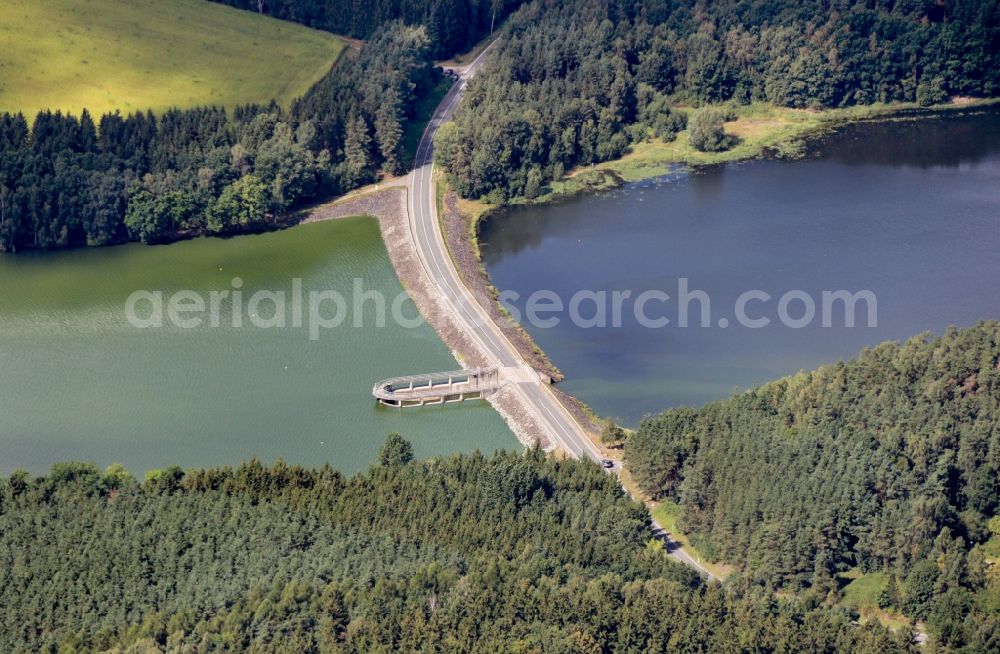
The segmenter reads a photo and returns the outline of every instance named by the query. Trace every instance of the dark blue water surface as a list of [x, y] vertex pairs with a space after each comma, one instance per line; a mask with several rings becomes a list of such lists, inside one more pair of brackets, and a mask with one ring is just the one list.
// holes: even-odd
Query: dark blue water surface
[[[633, 426], [645, 414], [680, 405], [698, 405], [780, 376], [853, 356], [863, 347], [1000, 316], [1000, 111], [987, 112], [847, 126], [813, 144], [813, 154], [802, 162], [758, 161], [677, 174], [556, 205], [513, 209], [482, 226], [483, 252], [488, 271], [499, 290], [517, 291], [521, 310], [532, 291], [554, 290], [567, 303], [578, 290], [642, 292], [653, 288], [668, 293], [672, 300], [648, 302], [645, 315], [670, 319], [670, 325], [656, 329], [639, 325], [629, 300], [623, 304], [621, 328], [575, 326], [566, 311], [557, 326], [545, 328], [521, 321], [567, 378], [562, 387], [601, 412]], [[877, 326], [869, 327], [864, 303], [859, 303], [854, 328], [846, 328], [842, 303], [824, 313], [821, 293], [869, 290], [877, 297]], [[794, 328], [782, 325], [777, 306], [782, 295], [797, 289], [813, 298], [817, 315], [807, 327]], [[710, 297], [710, 327], [701, 327], [700, 303], [691, 301], [688, 328], [678, 326], [678, 291], [681, 278]], [[770, 326], [754, 329], [736, 324], [736, 298], [750, 289], [765, 291], [772, 300], [747, 304], [748, 316], [770, 318]], [[787, 311], [793, 319], [803, 315], [803, 302], [792, 301]], [[580, 313], [586, 318], [594, 314], [593, 302], [582, 302]], [[833, 326], [823, 327], [823, 314], [827, 312]]]

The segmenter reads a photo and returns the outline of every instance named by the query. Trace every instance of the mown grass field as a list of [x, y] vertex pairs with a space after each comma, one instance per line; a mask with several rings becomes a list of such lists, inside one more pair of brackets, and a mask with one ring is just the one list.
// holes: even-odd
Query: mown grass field
[[888, 584], [888, 575], [880, 572], [864, 574], [856, 568], [838, 575], [838, 579], [842, 584], [840, 605], [857, 611], [862, 623], [873, 619], [893, 630], [898, 630], [909, 626], [909, 622], [906, 617], [898, 613], [880, 609], [878, 603], [879, 597]]
[[841, 604], [862, 611], [878, 611], [878, 598], [888, 583], [888, 576], [884, 573], [875, 573], [863, 574], [856, 568], [840, 575], [840, 580], [843, 584]]
[[85, 107], [94, 115], [116, 110], [124, 113], [211, 104], [229, 107], [244, 103], [276, 100], [285, 105], [304, 92], [328, 71], [346, 45], [334, 35], [200, 0], [3, 0], [0, 4], [0, 111], [23, 112], [30, 119], [42, 108], [79, 114]]

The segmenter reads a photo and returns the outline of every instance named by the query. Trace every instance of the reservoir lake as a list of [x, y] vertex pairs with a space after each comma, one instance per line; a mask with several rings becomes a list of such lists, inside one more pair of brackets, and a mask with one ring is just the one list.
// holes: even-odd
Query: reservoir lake
[[[664, 328], [642, 326], [625, 303], [620, 327], [599, 327], [574, 324], [566, 311], [554, 327], [521, 322], [567, 379], [560, 386], [604, 414], [634, 427], [643, 416], [673, 406], [702, 404], [776, 378], [851, 357], [866, 346], [1000, 317], [1000, 112], [992, 110], [932, 117], [849, 124], [809, 144], [807, 158], [795, 161], [762, 160], [685, 171], [556, 204], [511, 208], [481, 226], [483, 261], [496, 287], [520, 297], [511, 304], [524, 314], [527, 299], [537, 290], [551, 290], [567, 305], [577, 291], [662, 291], [672, 300], [645, 304], [644, 316], [671, 320]], [[842, 304], [833, 304], [829, 327], [822, 326], [822, 292], [869, 290], [876, 298], [877, 327], [868, 327], [865, 302], [857, 305], [854, 328], [847, 328]], [[816, 317], [804, 327], [791, 328], [780, 321], [779, 299], [790, 291], [811, 297]], [[679, 327], [679, 286], [683, 277], [690, 291], [704, 291], [711, 309], [707, 327], [701, 327], [701, 302], [690, 301], [688, 328]], [[765, 328], [744, 327], [736, 318], [737, 300], [747, 291], [764, 291], [772, 300], [745, 303], [748, 317], [771, 319]], [[797, 320], [807, 314], [804, 299], [787, 305], [787, 315]], [[581, 302], [579, 314], [585, 318], [597, 315], [593, 303]]]
[[[568, 301], [577, 291], [663, 291], [672, 300], [646, 303], [648, 315], [671, 320], [663, 327], [642, 326], [626, 302], [620, 327], [575, 326], [565, 313], [554, 328], [523, 324], [567, 378], [561, 387], [605, 414], [633, 427], [643, 416], [672, 406], [699, 405], [780, 376], [854, 356], [863, 347], [1000, 316], [1000, 111], [848, 125], [810, 144], [809, 156], [794, 162], [762, 160], [676, 173], [557, 204], [509, 209], [481, 226], [483, 260], [497, 288], [519, 294], [518, 309], [534, 291], [549, 290]], [[354, 284], [382, 293], [388, 304], [402, 292], [373, 218], [354, 218], [229, 239], [199, 239], [163, 246], [130, 245], [75, 251], [0, 255], [0, 475], [21, 468], [41, 474], [55, 461], [123, 462], [135, 474], [173, 464], [184, 467], [234, 465], [251, 457], [333, 467], [349, 473], [370, 466], [387, 432], [397, 431], [413, 441], [418, 457], [520, 446], [497, 413], [482, 403], [401, 411], [377, 406], [370, 395], [372, 383], [384, 377], [457, 368], [455, 360], [427, 324], [405, 328], [390, 318], [378, 327], [374, 308], [363, 305], [358, 329], [351, 305], [344, 323], [311, 339], [308, 326], [255, 327], [244, 305], [241, 327], [233, 326], [231, 304], [222, 302], [217, 325], [136, 327], [126, 317], [126, 302], [134, 291], [159, 291], [165, 299], [184, 289], [201, 297], [238, 288], [246, 299], [260, 289], [293, 294], [293, 280], [300, 279], [304, 293], [336, 290], [351, 304]], [[822, 292], [869, 290], [877, 299], [877, 326], [868, 327], [866, 307], [860, 303], [853, 329], [835, 309], [829, 327], [822, 326]], [[776, 304], [790, 290], [815, 298], [817, 317], [800, 329], [783, 325]], [[689, 326], [680, 328], [677, 299], [680, 280], [709, 297], [709, 326], [701, 326], [701, 302], [689, 302]], [[746, 313], [772, 321], [760, 329], [740, 325], [735, 314], [737, 299], [747, 291], [763, 291], [772, 300], [746, 304]], [[407, 318], [417, 315], [411, 301], [399, 305]], [[789, 303], [788, 314], [800, 318], [803, 304]], [[139, 302], [139, 317], [151, 316], [151, 304]]]
[[[373, 218], [353, 218], [228, 239], [205, 238], [161, 246], [128, 245], [63, 252], [0, 254], [0, 475], [21, 467], [39, 475], [57, 461], [88, 460], [102, 467], [118, 461], [139, 477], [147, 470], [174, 464], [184, 467], [234, 465], [251, 457], [317, 466], [327, 463], [348, 473], [370, 466], [387, 434], [395, 430], [413, 442], [417, 457], [521, 447], [498, 414], [485, 403], [401, 410], [377, 406], [370, 393], [374, 382], [385, 377], [458, 368], [454, 358], [429, 326], [402, 327], [389, 318], [379, 328], [374, 303], [362, 305], [362, 328], [354, 328], [353, 284], [384, 294], [387, 305], [402, 292]], [[188, 290], [205, 299], [210, 292], [234, 291], [233, 278], [239, 278], [244, 300], [242, 326], [233, 327], [231, 302], [221, 302], [217, 328], [206, 315], [200, 328], [179, 328], [163, 313], [162, 327], [136, 327], [126, 319], [126, 301], [136, 291], [162, 292], [164, 306], [176, 291]], [[340, 327], [319, 330], [318, 340], [310, 340], [306, 306], [302, 329], [291, 327], [292, 283], [301, 278], [303, 293], [333, 290], [346, 298], [349, 314]], [[257, 289], [286, 293], [286, 328], [253, 326], [246, 302]], [[152, 301], [137, 301], [134, 313], [140, 322], [154, 317]], [[407, 319], [418, 314], [407, 298], [399, 307]], [[263, 302], [257, 307], [262, 317], [274, 315], [274, 305]], [[332, 319], [337, 308], [327, 301], [321, 314]]]

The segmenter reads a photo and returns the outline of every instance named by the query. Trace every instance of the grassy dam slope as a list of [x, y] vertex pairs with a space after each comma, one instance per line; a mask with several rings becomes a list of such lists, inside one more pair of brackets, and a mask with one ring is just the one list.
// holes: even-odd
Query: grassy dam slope
[[84, 107], [95, 115], [119, 109], [122, 113], [210, 104], [228, 106], [275, 99], [284, 105], [302, 94], [327, 71], [345, 47], [344, 41], [330, 34], [200, 0], [4, 0], [0, 5], [0, 111], [22, 112], [30, 119], [42, 108], [78, 114]]

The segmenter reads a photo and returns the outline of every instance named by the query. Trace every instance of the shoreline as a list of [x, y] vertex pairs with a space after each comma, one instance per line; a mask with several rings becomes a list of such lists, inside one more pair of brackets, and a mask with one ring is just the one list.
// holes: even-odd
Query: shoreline
[[492, 282], [482, 260], [477, 227], [489, 216], [470, 214], [466, 201], [459, 197], [447, 184], [442, 175], [436, 182], [438, 192], [439, 220], [449, 253], [462, 281], [470, 290], [479, 303], [499, 327], [510, 342], [535, 371], [550, 381], [554, 395], [587, 433], [593, 442], [607, 455], [607, 449], [600, 443], [599, 436], [602, 427], [600, 419], [590, 407], [577, 398], [559, 389], [558, 383], [565, 379], [565, 375], [553, 362], [522, 325], [516, 322], [498, 301], [499, 291]]
[[[888, 120], [920, 120], [962, 111], [981, 111], [1000, 106], [1000, 98], [972, 100], [923, 108], [912, 104], [864, 106], [818, 112], [753, 105], [743, 108], [737, 120], [726, 123], [727, 132], [739, 136], [762, 124], [769, 128], [723, 153], [697, 153], [693, 159], [683, 156], [688, 132], [681, 132], [673, 142], [637, 142], [624, 157], [571, 171], [559, 181], [550, 183], [540, 197], [530, 200], [521, 198], [502, 206], [459, 198], [443, 178], [437, 181], [439, 218], [448, 249], [463, 282], [532, 368], [552, 382], [556, 397], [590, 435], [593, 443], [612, 458], [618, 458], [600, 442], [601, 418], [587, 403], [555, 386], [566, 377], [521, 325], [513, 321], [497, 300], [499, 293], [485, 268], [480, 251], [480, 228], [485, 221], [494, 219], [512, 206], [536, 205], [565, 201], [589, 192], [598, 192], [670, 173], [682, 165], [689, 168], [772, 157], [788, 158], [789, 148], [793, 153], [807, 141], [844, 124]], [[392, 246], [393, 215], [406, 209], [384, 201], [394, 195], [407, 196], [405, 175], [353, 190], [348, 194], [275, 217], [270, 223], [235, 232], [215, 235], [187, 233], [170, 243], [202, 237], [227, 238], [278, 231], [302, 224], [360, 215], [375, 216], [398, 277], [423, 314], [459, 362], [475, 364], [475, 347], [456, 334], [451, 320], [443, 320], [428, 298], [420, 302], [410, 281], [422, 275], [401, 259], [399, 244]], [[512, 406], [501, 412], [521, 443], [530, 447], [539, 437], [538, 425], [529, 424]], [[788, 130], [789, 116], [800, 118], [795, 130]], [[29, 249], [22, 253], [59, 251]], [[778, 122], [773, 116], [784, 116], [785, 123]]]
[[[489, 365], [489, 358], [463, 330], [443, 299], [435, 292], [433, 282], [427, 277], [411, 240], [408, 222], [408, 187], [404, 184], [393, 184], [375, 191], [361, 193], [317, 207], [303, 220], [302, 224], [360, 216], [374, 217], [378, 222], [383, 241], [396, 276], [424, 319], [463, 367], [480, 367]], [[548, 451], [553, 448], [541, 426], [508, 388], [502, 388], [486, 399], [501, 416], [518, 442], [526, 448], [539, 444]]]
[[[922, 107], [914, 103], [878, 104], [819, 110], [785, 108], [763, 103], [744, 105], [717, 105], [735, 112], [736, 119], [725, 123], [726, 133], [737, 141], [733, 147], [721, 152], [701, 152], [688, 145], [688, 129], [679, 132], [673, 140], [648, 139], [631, 144], [628, 152], [620, 158], [576, 168], [567, 172], [562, 179], [550, 181], [536, 198], [515, 198], [503, 205], [490, 205], [477, 201], [467, 201], [479, 206], [480, 221], [491, 219], [508, 207], [541, 205], [568, 200], [583, 194], [618, 188], [626, 184], [651, 179], [675, 172], [679, 168], [695, 169], [700, 167], [762, 159], [797, 160], [807, 155], [807, 143], [843, 125], [894, 120], [922, 120], [967, 111], [980, 111], [1000, 107], [1000, 98], [956, 98], [948, 103]], [[687, 106], [676, 110], [690, 114], [695, 111]]]
[[[810, 141], [822, 137], [837, 128], [854, 123], [925, 120], [967, 112], [987, 111], [1000, 106], [1000, 99], [988, 99], [924, 108], [910, 105], [882, 106], [837, 110], [798, 124], [771, 122], [769, 130], [757, 133], [754, 139], [744, 138], [742, 145], [722, 153], [698, 153], [692, 158], [677, 155], [683, 153], [687, 133], [682, 131], [674, 142], [633, 144], [632, 149], [622, 158], [571, 171], [562, 179], [548, 185], [542, 195], [534, 199], [518, 199], [505, 205], [489, 205], [474, 201], [464, 201], [468, 214], [470, 247], [479, 254], [481, 245], [480, 230], [485, 221], [500, 218], [510, 207], [533, 206], [568, 201], [587, 193], [604, 191], [683, 170], [689, 171], [700, 167], [760, 159], [801, 159], [807, 154]], [[745, 114], [726, 124], [727, 133], [739, 136], [761, 125], [760, 108], [751, 108], [749, 117]], [[567, 405], [572, 404], [596, 422], [601, 419], [584, 401], [555, 389], [560, 400]], [[713, 561], [708, 564], [719, 578], [724, 579], [734, 568], [731, 562]], [[644, 502], [652, 513], [658, 506], [631, 484], [626, 486], [635, 498]], [[477, 260], [483, 278], [494, 298], [498, 293], [480, 256]], [[687, 548], [690, 544], [685, 533], [676, 534]], [[796, 111], [767, 108], [762, 111], [784, 113]], [[623, 465], [623, 479], [630, 478], [629, 469]]]
[[759, 105], [745, 106], [735, 121], [726, 122], [727, 132], [742, 139], [737, 146], [721, 153], [700, 153], [687, 146], [687, 131], [680, 132], [674, 142], [636, 143], [622, 158], [571, 171], [560, 180], [550, 183], [543, 194], [533, 199], [520, 198], [503, 205], [490, 205], [480, 201], [460, 198], [448, 185], [443, 175], [438, 181], [439, 218], [449, 251], [463, 281], [524, 357], [537, 370], [552, 379], [556, 397], [589, 433], [592, 441], [610, 458], [619, 458], [620, 454], [605, 447], [599, 440], [602, 417], [581, 399], [560, 390], [557, 383], [566, 377], [524, 328], [513, 321], [497, 300], [499, 292], [485, 267], [481, 254], [480, 229], [485, 222], [499, 217], [512, 206], [534, 206], [567, 201], [585, 194], [607, 190], [676, 172], [681, 167], [687, 170], [707, 166], [770, 158], [795, 160], [803, 158], [809, 140], [821, 137], [829, 131], [848, 124], [892, 120], [920, 120], [948, 115], [954, 112], [984, 110], [1000, 106], [1000, 97], [962, 101], [922, 108], [914, 104], [876, 105], [820, 111], [798, 110]]
[[[687, 146], [687, 130], [680, 132], [672, 142], [650, 139], [630, 144], [630, 151], [620, 158], [577, 168], [567, 172], [562, 179], [551, 181], [535, 199], [515, 198], [503, 205], [490, 205], [478, 200], [459, 199], [464, 213], [474, 213], [472, 250], [479, 256], [479, 224], [512, 206], [533, 206], [568, 200], [583, 194], [618, 188], [626, 184], [654, 178], [671, 172], [682, 166], [690, 168], [766, 158], [793, 159], [802, 158], [804, 143], [844, 124], [886, 120], [920, 120], [954, 112], [983, 110], [1000, 106], [1000, 97], [994, 98], [957, 98], [949, 103], [922, 107], [914, 103], [879, 104], [820, 110], [790, 109], [759, 103], [742, 106], [718, 105], [732, 108], [737, 114], [737, 119], [726, 123], [727, 134], [738, 138], [737, 145], [723, 152], [703, 153]], [[354, 189], [343, 195], [309, 203], [283, 214], [270, 216], [258, 223], [217, 233], [201, 229], [180, 231], [144, 245], [159, 246], [201, 238], [231, 238], [239, 236], [269, 233], [324, 219], [315, 215], [336, 205], [406, 185], [406, 174]], [[15, 255], [22, 253], [57, 252], [78, 249], [103, 249], [142, 241], [126, 238], [98, 246], [58, 247], [32, 247], [10, 250], [0, 247], [0, 253]], [[677, 111], [694, 112], [690, 107], [679, 107]], [[549, 362], [554, 372], [559, 370]]]

